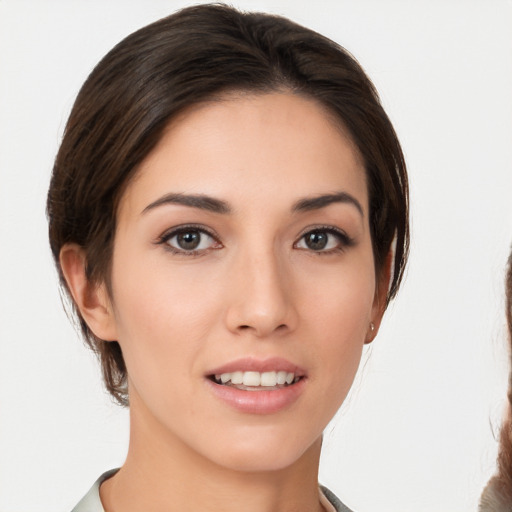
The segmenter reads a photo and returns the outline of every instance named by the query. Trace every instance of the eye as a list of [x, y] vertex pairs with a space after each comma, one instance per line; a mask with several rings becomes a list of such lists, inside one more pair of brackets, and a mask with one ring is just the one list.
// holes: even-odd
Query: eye
[[158, 243], [165, 244], [175, 253], [192, 254], [196, 254], [215, 248], [219, 248], [222, 246], [215, 237], [204, 229], [196, 227], [179, 227], [181, 228], [171, 230], [163, 235], [158, 241]]
[[295, 245], [296, 248], [300, 249], [304, 249], [316, 252], [330, 252], [343, 249], [353, 244], [353, 240], [343, 232], [333, 227], [327, 228], [319, 228], [309, 231], [303, 235]]

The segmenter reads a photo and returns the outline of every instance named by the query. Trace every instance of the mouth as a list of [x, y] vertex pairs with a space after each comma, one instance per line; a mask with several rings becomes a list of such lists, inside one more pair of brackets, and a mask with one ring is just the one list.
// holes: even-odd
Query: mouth
[[306, 389], [307, 372], [286, 359], [277, 357], [264, 359], [248, 357], [232, 361], [216, 368], [212, 368], [205, 376], [211, 392], [223, 403], [241, 413], [263, 415], [276, 413], [286, 410], [299, 400]]
[[283, 370], [261, 372], [255, 371], [237, 371], [214, 374], [207, 377], [212, 381], [218, 385], [230, 387], [246, 391], [266, 391], [282, 389], [293, 385], [302, 380], [305, 376]]

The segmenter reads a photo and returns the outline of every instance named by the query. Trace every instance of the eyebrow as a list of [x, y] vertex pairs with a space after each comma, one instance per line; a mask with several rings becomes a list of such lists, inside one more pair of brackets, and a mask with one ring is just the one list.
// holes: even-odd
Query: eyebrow
[[231, 213], [231, 209], [225, 201], [201, 194], [195, 194], [169, 193], [159, 198], [145, 207], [141, 214], [144, 214], [160, 206], [171, 204], [177, 204], [221, 214], [227, 214]]
[[344, 203], [353, 205], [358, 210], [363, 217], [364, 213], [361, 203], [353, 196], [345, 192], [339, 192], [337, 193], [322, 195], [310, 198], [304, 198], [297, 201], [292, 208], [293, 211], [300, 212], [310, 211], [320, 209], [334, 203]]
[[[171, 204], [177, 204], [221, 214], [230, 214], [232, 210], [228, 203], [222, 200], [202, 194], [169, 193], [157, 199], [144, 208], [142, 215], [160, 206]], [[339, 193], [327, 194], [309, 198], [303, 198], [298, 200], [292, 207], [292, 211], [297, 212], [306, 212], [321, 209], [335, 203], [344, 203], [353, 205], [364, 217], [364, 211], [359, 201], [351, 195], [345, 192], [337, 192]]]

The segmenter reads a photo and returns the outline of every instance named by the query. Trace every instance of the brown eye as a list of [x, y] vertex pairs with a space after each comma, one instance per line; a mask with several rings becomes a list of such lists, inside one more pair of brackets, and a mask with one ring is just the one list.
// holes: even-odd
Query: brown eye
[[201, 242], [201, 233], [197, 231], [189, 231], [176, 235], [176, 243], [179, 248], [187, 251], [196, 250], [199, 246]]
[[169, 246], [172, 251], [185, 254], [202, 252], [212, 248], [220, 247], [220, 243], [211, 235], [203, 229], [182, 227], [182, 228], [173, 230], [166, 235], [162, 237], [161, 242]]
[[343, 232], [333, 227], [329, 227], [327, 228], [320, 228], [309, 231], [303, 235], [295, 245], [296, 248], [322, 253], [323, 252], [327, 253], [338, 250], [342, 250], [352, 245], [354, 241]]
[[305, 235], [304, 238], [305, 245], [310, 249], [316, 251], [324, 250], [328, 243], [329, 239], [329, 235], [324, 232], [312, 232]]

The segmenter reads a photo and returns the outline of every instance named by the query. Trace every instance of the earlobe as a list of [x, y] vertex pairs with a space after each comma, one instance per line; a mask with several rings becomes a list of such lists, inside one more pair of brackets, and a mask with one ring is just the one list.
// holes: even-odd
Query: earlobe
[[385, 264], [378, 277], [372, 310], [372, 316], [369, 325], [365, 341], [365, 345], [371, 343], [375, 338], [378, 332], [387, 304], [387, 296], [392, 276], [393, 256], [393, 252], [391, 249], [386, 257]]
[[369, 323], [369, 324], [366, 336], [364, 343], [366, 344], [370, 344], [374, 339], [376, 335], [376, 328], [374, 323], [373, 321]]
[[94, 284], [89, 281], [86, 275], [86, 259], [84, 249], [76, 244], [66, 244], [61, 248], [59, 259], [61, 268], [68, 287], [75, 303], [81, 315], [93, 333], [99, 338], [106, 341], [113, 341], [117, 339], [115, 327], [115, 321], [110, 300], [106, 288], [105, 284]]

